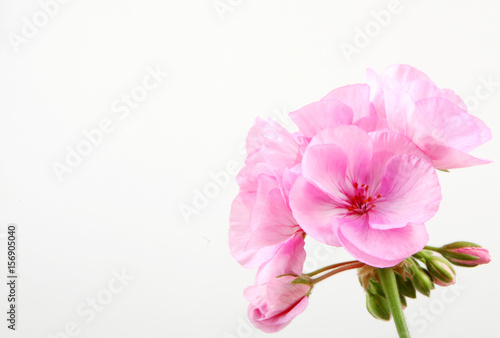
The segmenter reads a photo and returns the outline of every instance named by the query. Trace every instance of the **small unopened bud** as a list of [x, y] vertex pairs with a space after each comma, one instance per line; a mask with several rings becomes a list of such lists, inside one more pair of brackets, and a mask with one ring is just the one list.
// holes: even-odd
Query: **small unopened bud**
[[399, 274], [395, 274], [399, 292], [403, 295], [412, 299], [416, 298], [416, 290], [411, 281], [411, 277], [403, 277]]
[[366, 289], [366, 305], [367, 309], [371, 315], [377, 319], [388, 321], [391, 317], [388, 301], [383, 297], [370, 291], [370, 289]]
[[473, 267], [482, 264], [486, 264], [490, 262], [491, 258], [487, 249], [480, 246], [474, 243], [461, 241], [462, 242], [455, 242], [444, 246], [438, 249], [441, 254], [453, 264], [458, 266], [469, 267]]
[[369, 290], [373, 292], [372, 293], [379, 295], [385, 298], [385, 294], [384, 290], [382, 286], [379, 282], [374, 279], [370, 279], [369, 282]]
[[416, 290], [428, 297], [430, 296], [430, 293], [433, 288], [434, 290], [434, 284], [431, 279], [429, 275], [425, 271], [418, 267], [414, 267], [414, 274], [412, 278], [412, 283]]
[[426, 265], [429, 272], [433, 278], [435, 284], [442, 286], [447, 286], [452, 285], [456, 283], [456, 277], [455, 272], [449, 263], [444, 259], [440, 257], [432, 257], [426, 260]]

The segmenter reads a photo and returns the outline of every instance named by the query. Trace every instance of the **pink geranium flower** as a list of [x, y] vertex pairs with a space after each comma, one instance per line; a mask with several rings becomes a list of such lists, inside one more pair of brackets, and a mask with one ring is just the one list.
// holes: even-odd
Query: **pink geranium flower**
[[410, 66], [404, 65], [394, 65], [385, 69], [379, 77], [372, 70], [368, 70], [368, 80], [371, 90], [371, 99], [380, 119], [386, 118], [388, 127], [404, 135], [410, 139], [430, 157], [435, 167], [439, 169], [459, 168], [488, 163], [489, 161], [473, 157], [468, 153], [482, 144], [491, 139], [490, 129], [478, 118], [469, 114], [466, 105], [452, 90], [438, 88], [425, 74]]
[[[257, 118], [247, 137], [245, 166], [236, 177], [240, 190], [231, 207], [229, 237], [230, 253], [244, 267], [258, 269], [254, 285], [245, 289], [244, 296], [249, 301], [248, 314], [251, 324], [265, 332], [278, 332], [308, 307], [308, 298], [313, 286], [343, 271], [362, 267], [359, 277], [373, 306], [368, 309], [375, 317], [386, 319], [393, 315], [400, 336], [408, 336], [399, 302], [415, 295], [415, 289], [428, 296], [433, 282], [444, 287], [455, 283], [455, 272], [449, 263], [462, 266], [473, 266], [487, 263], [491, 260], [487, 250], [471, 242], [456, 242], [437, 248], [426, 245], [429, 238], [424, 224], [437, 213], [441, 199], [441, 190], [435, 169], [460, 168], [489, 162], [469, 155], [470, 151], [491, 138], [490, 130], [481, 120], [467, 113], [465, 103], [451, 90], [439, 88], [423, 73], [409, 66], [395, 65], [388, 68], [379, 76], [368, 70], [368, 84], [354, 84], [334, 89], [320, 100], [289, 114], [299, 130], [292, 134], [274, 121]], [[305, 259], [304, 240], [306, 234], [326, 244], [344, 248], [359, 261], [332, 264], [307, 274], [302, 272]], [[394, 292], [401, 281], [390, 276], [395, 272], [405, 280], [398, 292]], [[444, 258], [433, 256], [428, 250], [440, 253]], [[410, 266], [397, 265], [405, 260]], [[426, 263], [424, 269], [417, 260]]]
[[248, 155], [245, 166], [237, 177], [240, 188], [240, 192], [232, 204], [230, 216], [229, 242], [231, 253], [236, 260], [246, 268], [257, 268], [272, 258], [281, 245], [297, 233], [302, 231], [293, 216], [288, 203], [288, 193], [297, 175], [287, 168], [300, 163], [301, 159], [300, 149], [293, 136], [277, 123], [271, 120], [267, 121], [259, 118], [249, 133], [247, 140], [247, 149]]
[[403, 135], [390, 131], [382, 131], [367, 133], [357, 126], [342, 126], [321, 131], [311, 141], [304, 155], [302, 163], [302, 175], [296, 181], [290, 193], [290, 204], [295, 218], [307, 234], [324, 243], [336, 246], [342, 246], [361, 262], [377, 267], [386, 267], [395, 265], [423, 248], [428, 241], [428, 237], [424, 223], [437, 212], [441, 198], [440, 187], [435, 171], [425, 154]]
[[[308, 296], [311, 286], [302, 284], [291, 284], [292, 281], [302, 274], [302, 269], [305, 259], [304, 242], [301, 234], [297, 234], [280, 247], [273, 259], [260, 268], [256, 280], [256, 285], [246, 288], [244, 294], [250, 303], [248, 310], [248, 315], [251, 322], [254, 326], [265, 332], [276, 332], [282, 329], [290, 323], [294, 318], [305, 310], [308, 304]], [[291, 274], [296, 276], [287, 276], [277, 277], [286, 274]]]

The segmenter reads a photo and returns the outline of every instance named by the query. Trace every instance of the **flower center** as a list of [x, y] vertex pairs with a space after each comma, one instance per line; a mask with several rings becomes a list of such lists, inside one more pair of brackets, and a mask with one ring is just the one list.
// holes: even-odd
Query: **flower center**
[[382, 196], [379, 194], [375, 196], [370, 195], [369, 190], [369, 186], [364, 184], [360, 185], [357, 182], [353, 183], [354, 190], [354, 194], [348, 197], [347, 206], [347, 210], [352, 214], [362, 215], [362, 214], [366, 213], [377, 206], [373, 203]]

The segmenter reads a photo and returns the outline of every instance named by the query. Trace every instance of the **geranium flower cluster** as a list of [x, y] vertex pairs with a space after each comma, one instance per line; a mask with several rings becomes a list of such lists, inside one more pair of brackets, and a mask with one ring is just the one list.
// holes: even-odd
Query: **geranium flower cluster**
[[274, 121], [257, 118], [247, 137], [247, 159], [237, 178], [240, 190], [231, 207], [229, 241], [232, 256], [244, 267], [258, 269], [255, 284], [245, 290], [244, 295], [250, 303], [248, 312], [251, 322], [262, 331], [273, 332], [280, 330], [307, 307], [312, 285], [302, 271], [306, 255], [304, 248], [305, 235], [332, 246], [345, 248], [356, 260], [346, 267], [368, 266], [378, 268], [393, 267], [423, 249], [429, 240], [425, 224], [438, 210], [442, 197], [436, 169], [445, 170], [472, 166], [489, 162], [468, 153], [491, 138], [490, 129], [479, 119], [469, 114], [463, 101], [450, 90], [440, 88], [419, 70], [406, 65], [392, 65], [378, 75], [370, 69], [367, 73], [367, 83], [350, 85], [335, 89], [320, 100], [291, 113], [290, 117], [299, 129], [292, 134]]

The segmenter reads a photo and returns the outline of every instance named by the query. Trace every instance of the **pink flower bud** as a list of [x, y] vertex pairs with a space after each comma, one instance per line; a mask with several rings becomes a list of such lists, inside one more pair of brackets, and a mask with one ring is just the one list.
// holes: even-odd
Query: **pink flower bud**
[[477, 257], [477, 259], [471, 260], [464, 260], [448, 257], [447, 257], [450, 262], [464, 265], [469, 266], [474, 266], [482, 264], [486, 264], [490, 262], [491, 258], [487, 249], [482, 247], [464, 247], [460, 248], [450, 249], [446, 251], [457, 253], [461, 254], [473, 256]]
[[[433, 277], [435, 284], [443, 287], [452, 285], [456, 283], [456, 277], [455, 273], [449, 264], [436, 258], [433, 262], [432, 267], [429, 271]], [[450, 277], [452, 278], [447, 278]]]
[[251, 323], [259, 329], [267, 333], [271, 333], [279, 331], [289, 324], [294, 318], [305, 310], [308, 304], [308, 294], [311, 288], [311, 285], [301, 284], [294, 284], [291, 282], [297, 278], [293, 276], [283, 276], [285, 277], [273, 278], [263, 285], [251, 286], [245, 290], [245, 296], [250, 302], [248, 309], [248, 315]]

